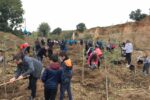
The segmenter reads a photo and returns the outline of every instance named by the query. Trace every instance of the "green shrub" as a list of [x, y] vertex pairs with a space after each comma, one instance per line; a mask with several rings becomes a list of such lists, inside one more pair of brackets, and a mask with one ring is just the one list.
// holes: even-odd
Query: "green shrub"
[[137, 21], [139, 21], [143, 19], [148, 15], [140, 12], [142, 11], [139, 9], [136, 10], [131, 12], [129, 16], [130, 18], [131, 19]]
[[85, 24], [83, 23], [79, 23], [76, 27], [77, 31], [81, 32], [85, 32], [84, 31], [86, 28]]
[[52, 33], [53, 34], [57, 35], [61, 34], [62, 30], [62, 29], [58, 27], [59, 28], [54, 29]]

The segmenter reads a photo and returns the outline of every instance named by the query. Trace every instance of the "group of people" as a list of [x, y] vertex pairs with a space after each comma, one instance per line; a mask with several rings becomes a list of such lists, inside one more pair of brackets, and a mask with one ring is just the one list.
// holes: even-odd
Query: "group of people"
[[[132, 58], [133, 46], [132, 44], [128, 39], [125, 44], [124, 42], [122, 45], [122, 56], [126, 57], [127, 63], [127, 65], [125, 66], [129, 67], [129, 68], [134, 66], [135, 67], [131, 62], [132, 62]], [[137, 64], [139, 65], [143, 64], [143, 68], [142, 71], [145, 76], [147, 76], [149, 74], [150, 62], [150, 56], [149, 58], [148, 54], [143, 55], [145, 56], [141, 56], [137, 58]]]
[[[63, 40], [61, 41], [53, 41], [49, 39], [47, 39], [47, 45], [46, 43], [43, 39], [40, 41], [37, 39], [35, 42], [34, 50], [35, 54], [35, 58], [29, 56], [30, 51], [31, 47], [28, 43], [23, 43], [25, 44], [20, 45], [18, 53], [13, 57], [17, 65], [17, 69], [14, 77], [10, 79], [10, 82], [14, 82], [17, 80], [27, 77], [29, 78], [29, 86], [26, 88], [31, 90], [31, 95], [30, 100], [34, 100], [36, 96], [36, 88], [37, 88], [36, 84], [38, 79], [41, 79], [44, 84], [44, 94], [45, 100], [55, 100], [57, 93], [59, 85], [60, 85], [60, 93], [59, 100], [63, 100], [65, 91], [67, 91], [69, 99], [69, 100], [73, 100], [71, 89], [71, 79], [73, 74], [72, 69], [73, 65], [71, 60], [68, 56], [66, 52], [67, 52], [67, 42]], [[82, 45], [85, 43], [85, 55], [87, 55], [87, 62], [88, 66], [92, 69], [99, 68], [101, 63], [101, 61], [103, 58], [103, 51], [105, 47], [104, 46], [102, 42], [99, 41], [98, 40], [94, 46], [92, 41], [84, 42], [83, 40], [80, 40], [80, 45]], [[122, 56], [126, 57], [127, 63], [127, 67], [129, 67], [132, 65], [131, 61], [133, 49], [133, 47], [132, 43], [128, 40], [127, 39], [126, 43], [121, 44]], [[145, 58], [144, 56], [144, 63], [143, 72], [149, 73], [150, 61], [150, 57], [149, 59], [147, 55]], [[50, 64], [43, 70], [42, 61], [44, 56], [49, 58], [49, 60]], [[106, 51], [107, 49], [109, 52], [113, 52], [111, 51], [117, 47], [113, 44], [109, 42], [109, 43], [106, 47]], [[53, 53], [53, 48], [54, 44], [58, 44], [60, 47], [60, 53]], [[141, 60], [138, 60], [138, 63], [142, 63]]]
[[[18, 80], [25, 78], [29, 78], [29, 84], [27, 88], [27, 89], [31, 90], [31, 95], [29, 99], [30, 100], [35, 100], [36, 94], [36, 88], [37, 88], [36, 84], [38, 79], [42, 80], [42, 81], [44, 84], [44, 94], [45, 100], [55, 100], [57, 93], [59, 84], [60, 86], [60, 93], [59, 100], [63, 100], [65, 92], [66, 91], [67, 91], [69, 99], [69, 100], [73, 100], [72, 94], [71, 91], [71, 87], [72, 69], [73, 65], [71, 60], [66, 53], [67, 52], [61, 52], [58, 54], [51, 54], [51, 56], [49, 56], [49, 66], [48, 64], [46, 68], [43, 68], [42, 64], [41, 59], [37, 58], [34, 58], [29, 56], [30, 50], [30, 46], [28, 43], [24, 43], [19, 46], [19, 50], [17, 54], [14, 55], [13, 59], [16, 63], [17, 65], [17, 69], [14, 77], [10, 79], [11, 84], [12, 83]], [[36, 46], [37, 52], [38, 50], [38, 42]], [[40, 49], [39, 50], [42, 48], [39, 46]], [[41, 45], [44, 45], [44, 41], [43, 44]]]
[[34, 48], [32, 49], [34, 49], [34, 53], [35, 57], [36, 58], [40, 61], [44, 61], [43, 60], [44, 55], [45, 57], [49, 57], [50, 59], [50, 57], [53, 53], [53, 47], [55, 42], [49, 39], [47, 39], [47, 45], [44, 39], [40, 39], [42, 40], [40, 42], [38, 38], [35, 42]]
[[[67, 47], [68, 43], [71, 47], [73, 44], [77, 44], [77, 41], [73, 40], [58, 40], [60, 41], [56, 40], [47, 39], [47, 44], [45, 39], [41, 39], [41, 40], [40, 42], [38, 38], [35, 42], [34, 50], [35, 52], [34, 51], [35, 56], [38, 60], [43, 61], [43, 57], [45, 56], [46, 57], [50, 57], [53, 53], [53, 48], [55, 44], [59, 46], [60, 47], [60, 51], [63, 52], [67, 52], [68, 48]], [[49, 55], [46, 55], [47, 54]]]
[[150, 62], [150, 58], [146, 52], [144, 56], [139, 56], [137, 59], [137, 64], [139, 65], [143, 64], [143, 70], [142, 71], [144, 76], [147, 76], [149, 74]]

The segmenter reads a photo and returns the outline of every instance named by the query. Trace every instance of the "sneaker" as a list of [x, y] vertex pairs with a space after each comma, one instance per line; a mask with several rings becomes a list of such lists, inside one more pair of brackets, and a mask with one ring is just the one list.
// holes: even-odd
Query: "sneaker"
[[131, 66], [127, 64], [126, 67], [129, 68]]
[[144, 77], [148, 76], [148, 72], [147, 74], [144, 70], [143, 75], [144, 76], [146, 76]]

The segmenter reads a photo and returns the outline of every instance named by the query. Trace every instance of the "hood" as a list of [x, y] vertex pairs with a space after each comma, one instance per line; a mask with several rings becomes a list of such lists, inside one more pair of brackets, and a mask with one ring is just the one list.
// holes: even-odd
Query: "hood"
[[58, 63], [54, 63], [50, 64], [49, 68], [55, 70], [59, 70], [60, 68], [60, 64]]

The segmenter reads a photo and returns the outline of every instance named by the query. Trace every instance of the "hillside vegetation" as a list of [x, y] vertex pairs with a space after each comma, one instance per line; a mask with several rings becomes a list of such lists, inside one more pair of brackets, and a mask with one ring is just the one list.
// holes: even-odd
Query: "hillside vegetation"
[[[112, 53], [107, 53], [107, 58], [102, 64], [100, 69], [90, 70], [83, 57], [83, 53], [84, 47], [79, 45], [71, 46], [68, 47], [69, 51], [68, 53], [70, 58], [74, 61], [74, 67], [73, 69], [74, 73], [72, 81], [72, 86], [73, 96], [74, 100], [106, 100], [107, 96], [106, 93], [106, 74], [107, 76], [108, 96], [109, 100], [150, 100], [150, 75], [145, 77], [142, 74], [142, 66], [137, 67], [136, 62], [136, 57], [142, 53], [144, 55], [145, 52], [149, 53], [150, 57], [150, 50], [149, 52], [150, 46], [150, 17], [148, 17], [143, 20], [139, 22], [130, 22], [123, 24], [106, 27], [99, 27], [88, 29], [83, 33], [79, 33], [79, 38], [83, 38], [87, 35], [91, 35], [91, 39], [96, 40], [103, 40], [107, 42], [109, 38], [110, 39], [119, 45], [119, 41], [122, 42], [128, 39], [132, 41], [135, 49], [133, 55], [133, 59], [132, 64], [136, 65], [136, 70], [135, 74], [128, 69], [125, 64], [115, 65], [109, 62], [113, 59], [120, 59], [120, 49], [118, 48]], [[20, 80], [15, 83], [0, 87], [0, 100], [28, 100], [30, 93], [28, 90], [26, 90], [28, 80]], [[0, 36], [1, 42], [6, 42], [6, 48], [15, 48], [15, 46], [23, 42], [28, 42], [32, 45], [35, 38], [27, 37], [23, 40], [9, 33], [0, 32]], [[4, 80], [8, 81], [12, 77], [14, 72], [16, 68], [14, 62], [6, 63], [6, 70], [4, 74], [4, 69], [0, 63], [0, 74], [1, 78], [0, 80], [0, 84], [4, 82]], [[41, 81], [38, 81], [37, 100], [43, 100], [43, 85]], [[6, 59], [9, 59], [12, 53], [16, 53], [16, 50], [6, 52]], [[44, 67], [50, 62], [46, 60], [48, 59], [44, 59]], [[84, 79], [81, 78], [84, 67]], [[70, 34], [66, 30], [63, 34]], [[54, 50], [58, 50], [58, 46], [56, 46]], [[1, 44], [0, 48], [3, 47]], [[58, 96], [57, 98], [56, 100], [58, 100]], [[106, 69], [104, 69], [107, 68], [107, 72]]]

